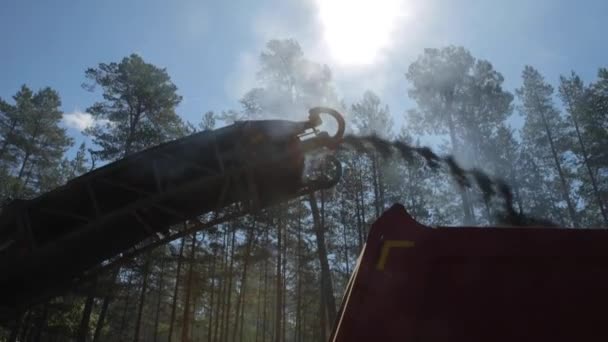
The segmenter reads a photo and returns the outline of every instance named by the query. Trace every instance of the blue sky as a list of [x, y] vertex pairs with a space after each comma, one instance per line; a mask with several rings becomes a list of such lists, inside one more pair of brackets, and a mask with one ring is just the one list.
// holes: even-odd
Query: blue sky
[[[413, 107], [406, 95], [408, 85], [404, 76], [408, 66], [425, 47], [439, 47], [450, 44], [463, 45], [476, 57], [489, 60], [505, 76], [507, 89], [519, 87], [521, 69], [527, 64], [534, 65], [554, 84], [560, 75], [575, 69], [587, 82], [593, 79], [599, 66], [608, 66], [608, 40], [605, 34], [605, 24], [608, 18], [608, 1], [507, 0], [501, 1], [477, 0], [364, 0], [336, 1], [330, 23], [323, 17], [325, 2], [319, 0], [193, 1], [127, 1], [53, 1], [3, 0], [0, 4], [0, 33], [4, 47], [0, 55], [0, 97], [7, 99], [24, 83], [35, 89], [50, 85], [60, 92], [65, 113], [82, 112], [100, 96], [99, 92], [90, 94], [81, 88], [85, 69], [101, 62], [117, 61], [133, 52], [140, 54], [150, 63], [166, 67], [184, 100], [178, 109], [179, 115], [196, 123], [204, 111], [237, 108], [239, 96], [254, 85], [257, 57], [269, 38], [294, 38], [300, 42], [307, 56], [332, 68], [338, 92], [347, 101], [353, 101], [367, 89], [375, 90], [389, 106], [398, 123], [405, 109]], [[328, 39], [328, 27], [347, 27], [354, 22], [360, 27], [378, 31], [379, 36], [370, 38], [372, 42], [381, 42], [371, 62], [353, 64], [340, 57], [333, 52]], [[398, 3], [403, 15], [388, 18], [367, 16], [359, 19], [353, 9], [357, 1], [370, 4]], [[333, 37], [333, 42], [351, 39], [348, 30]], [[72, 122], [69, 133], [79, 141], [83, 139]], [[370, 13], [369, 7], [363, 7], [363, 14]]]

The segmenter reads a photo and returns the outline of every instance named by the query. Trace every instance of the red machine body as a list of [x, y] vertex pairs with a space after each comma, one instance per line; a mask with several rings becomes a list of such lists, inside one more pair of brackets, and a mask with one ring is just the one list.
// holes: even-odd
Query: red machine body
[[401, 205], [395, 205], [374, 223], [345, 293], [340, 311], [330, 341], [451, 341], [608, 341], [608, 327], [605, 311], [608, 306], [608, 231], [596, 229], [530, 228], [493, 227], [486, 228], [452, 227], [431, 228], [421, 225], [412, 218]]

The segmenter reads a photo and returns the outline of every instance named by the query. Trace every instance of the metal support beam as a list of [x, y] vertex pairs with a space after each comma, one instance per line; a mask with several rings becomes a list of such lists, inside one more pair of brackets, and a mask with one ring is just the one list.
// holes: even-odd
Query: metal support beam
[[95, 214], [97, 218], [101, 217], [102, 213], [100, 207], [93, 189], [91, 185], [90, 181], [86, 183], [86, 189], [92, 204], [95, 211]]

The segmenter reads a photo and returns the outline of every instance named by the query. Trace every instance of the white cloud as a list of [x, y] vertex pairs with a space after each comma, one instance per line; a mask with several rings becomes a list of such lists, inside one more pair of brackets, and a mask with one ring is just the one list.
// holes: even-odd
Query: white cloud
[[63, 116], [62, 121], [67, 127], [75, 129], [82, 131], [92, 126], [94, 122], [92, 115], [88, 113], [77, 110], [71, 113], [64, 113]]
[[89, 113], [83, 112], [79, 110], [75, 110], [70, 113], [64, 113], [62, 120], [63, 124], [69, 128], [75, 129], [79, 131], [83, 131], [88, 128], [98, 125], [103, 124], [108, 122], [108, 120], [97, 120]]

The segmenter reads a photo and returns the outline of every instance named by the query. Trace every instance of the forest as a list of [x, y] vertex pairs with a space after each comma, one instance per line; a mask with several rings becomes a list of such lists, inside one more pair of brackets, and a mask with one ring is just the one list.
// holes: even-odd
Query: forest
[[[335, 108], [345, 115], [349, 134], [378, 136], [416, 146], [428, 144], [438, 155], [453, 155], [462, 166], [479, 169], [509, 185], [513, 194], [513, 204], [518, 212], [554, 222], [558, 226], [584, 229], [608, 228], [608, 68], [598, 67], [596, 79], [585, 81], [574, 71], [564, 70], [557, 84], [551, 84], [534, 65], [523, 68], [517, 89], [506, 89], [503, 76], [489, 61], [476, 58], [465, 47], [453, 46], [423, 49], [402, 77], [408, 92], [401, 95], [416, 104], [404, 113], [394, 113], [382, 100], [382, 95], [366, 90], [354, 104], [341, 100], [328, 66], [308, 58], [296, 40], [269, 40], [260, 53], [257, 86], [242, 95], [239, 107], [218, 112], [201, 110], [200, 122], [187, 122], [177, 113], [182, 97], [168, 70], [149, 63], [136, 53], [117, 61], [102, 62], [84, 70], [82, 90], [95, 93], [99, 100], [86, 109], [96, 122], [84, 132], [91, 142], [74, 147], [74, 140], [62, 125], [61, 94], [49, 87], [36, 90], [24, 85], [12, 94], [0, 94], [0, 200], [5, 203], [18, 198], [31, 199], [96, 168], [161, 143], [242, 120], [273, 118], [304, 119], [309, 108], [321, 105]], [[321, 191], [196, 233], [152, 250], [63, 295], [36, 306], [0, 328], [0, 340], [15, 341], [294, 341], [326, 341], [336, 317], [343, 293], [371, 224], [393, 203], [401, 203], [418, 222], [434, 226], [497, 226], [497, 203], [484, 197], [480, 189], [459, 187], [447, 173], [430, 168], [423, 160], [405, 161], [399, 158], [387, 158], [380, 153], [339, 150], [336, 155], [343, 165], [343, 178], [334, 189]]]

